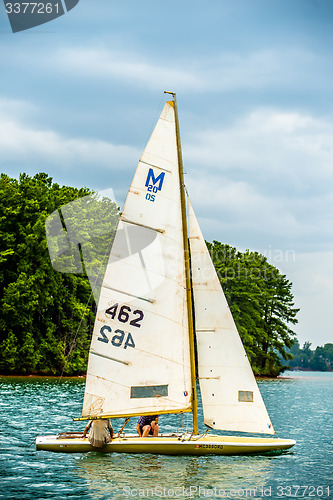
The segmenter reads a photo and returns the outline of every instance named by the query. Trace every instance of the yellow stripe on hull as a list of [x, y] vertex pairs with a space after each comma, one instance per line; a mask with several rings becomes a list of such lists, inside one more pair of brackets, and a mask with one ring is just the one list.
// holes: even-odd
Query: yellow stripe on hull
[[187, 436], [184, 440], [181, 436], [164, 436], [144, 438], [140, 438], [137, 436], [127, 436], [113, 439], [113, 441], [102, 448], [95, 448], [91, 446], [87, 438], [68, 438], [53, 436], [45, 436], [37, 437], [36, 442], [36, 446], [37, 450], [70, 453], [84, 453], [90, 451], [96, 451], [104, 453], [145, 453], [169, 455], [206, 455], [210, 454], [219, 455], [231, 455], [261, 453], [273, 451], [282, 451], [290, 448], [295, 445], [295, 440], [287, 440], [275, 438], [262, 438], [242, 437], [216, 436], [193, 437], [190, 441]]

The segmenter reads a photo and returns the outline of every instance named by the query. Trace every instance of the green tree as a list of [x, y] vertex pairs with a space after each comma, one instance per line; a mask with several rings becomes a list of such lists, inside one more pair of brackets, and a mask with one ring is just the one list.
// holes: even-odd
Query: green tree
[[328, 371], [333, 371], [333, 343], [327, 343], [322, 347], [318, 346], [313, 353], [309, 361], [309, 366], [311, 370]]
[[301, 350], [301, 362], [300, 366], [304, 369], [309, 369], [310, 367], [310, 361], [312, 357], [313, 353], [312, 349], [311, 351], [311, 345], [313, 345], [309, 342], [305, 342]]
[[[86, 188], [78, 189], [53, 183], [51, 178], [43, 173], [30, 177], [23, 173], [18, 180], [1, 174], [0, 181], [0, 274], [2, 285], [0, 292], [1, 313], [0, 318], [0, 369], [2, 373], [22, 373], [71, 374], [85, 372], [95, 307], [89, 282], [84, 274], [64, 274], [53, 269], [49, 254], [45, 231], [45, 222], [48, 216], [60, 207], [92, 193]], [[94, 217], [90, 217], [87, 224], [94, 225]], [[115, 216], [118, 212], [116, 205], [111, 207]], [[89, 233], [88, 225], [85, 232]], [[72, 259], [69, 252], [68, 259]]]
[[305, 342], [302, 349], [296, 339], [293, 345], [289, 351], [293, 358], [289, 362], [290, 367], [302, 370], [325, 371], [333, 371], [333, 343], [328, 343], [323, 346], [317, 346], [315, 350], [311, 350], [311, 342]]
[[295, 336], [289, 325], [297, 323], [296, 315], [299, 309], [295, 308], [291, 290], [292, 284], [275, 267], [268, 263], [266, 258], [257, 252], [239, 252], [236, 248], [214, 241], [208, 246], [230, 308], [247, 353], [255, 373], [262, 375], [271, 375], [275, 376], [285, 369], [281, 361], [281, 356], [285, 359], [290, 359], [291, 355], [288, 350], [293, 344]]
[[288, 365], [292, 368], [300, 367], [301, 365], [301, 350], [300, 345], [297, 339], [294, 339], [294, 343], [293, 344], [289, 350], [290, 356], [291, 354], [291, 358], [288, 362]]

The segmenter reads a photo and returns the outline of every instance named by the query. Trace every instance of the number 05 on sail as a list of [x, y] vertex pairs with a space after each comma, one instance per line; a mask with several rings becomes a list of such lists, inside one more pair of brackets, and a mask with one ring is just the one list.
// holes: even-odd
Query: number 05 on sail
[[[193, 412], [193, 432], [189, 433], [142, 437], [120, 433], [100, 451], [107, 452], [179, 454], [235, 454], [258, 453], [291, 448], [296, 441], [271, 437], [247, 437], [199, 434], [198, 425], [195, 357], [197, 362], [205, 425], [213, 429], [251, 433], [275, 434], [260, 393], [190, 201], [186, 204], [176, 96], [172, 92], [173, 100], [167, 101], [137, 167], [120, 219], [103, 281], [90, 349], [82, 416], [82, 420], [139, 416], [143, 415]], [[85, 436], [60, 434], [56, 436], [41, 436], [36, 439], [36, 449], [63, 452], [85, 452], [94, 449]]]

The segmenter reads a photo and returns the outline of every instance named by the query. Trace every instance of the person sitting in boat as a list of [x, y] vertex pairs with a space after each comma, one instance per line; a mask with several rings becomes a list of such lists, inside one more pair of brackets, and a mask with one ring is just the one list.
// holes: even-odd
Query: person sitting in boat
[[98, 419], [94, 420], [91, 420], [87, 425], [81, 437], [85, 437], [89, 431], [88, 439], [91, 445], [95, 447], [100, 448], [111, 441], [113, 437], [113, 430], [110, 419]]
[[144, 416], [140, 416], [138, 421], [136, 429], [140, 437], [145, 437], [149, 435], [154, 436], [154, 437], [158, 436], [159, 429], [158, 420], [159, 416], [157, 415], [148, 415]]

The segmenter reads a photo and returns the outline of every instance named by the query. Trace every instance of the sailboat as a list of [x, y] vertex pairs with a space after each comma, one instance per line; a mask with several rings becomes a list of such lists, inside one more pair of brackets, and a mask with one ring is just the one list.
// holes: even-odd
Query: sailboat
[[[186, 201], [176, 95], [168, 91], [173, 96], [165, 105], [137, 167], [117, 228], [102, 285], [90, 349], [82, 414], [77, 420], [85, 420], [153, 415], [193, 413], [193, 430], [183, 433], [161, 434], [156, 437], [141, 437], [120, 431], [100, 452], [151, 453], [180, 455], [235, 454], [247, 454], [289, 449], [295, 444], [294, 440], [277, 438], [260, 393], [190, 201]], [[36, 449], [61, 452], [84, 452], [95, 450], [87, 438], [77, 433], [61, 433], [57, 435], [36, 437]], [[198, 427], [197, 392], [197, 374], [201, 393], [206, 432], [200, 435]], [[247, 435], [228, 436], [207, 434], [209, 429], [243, 432]], [[248, 436], [247, 433], [260, 433], [261, 437]]]

